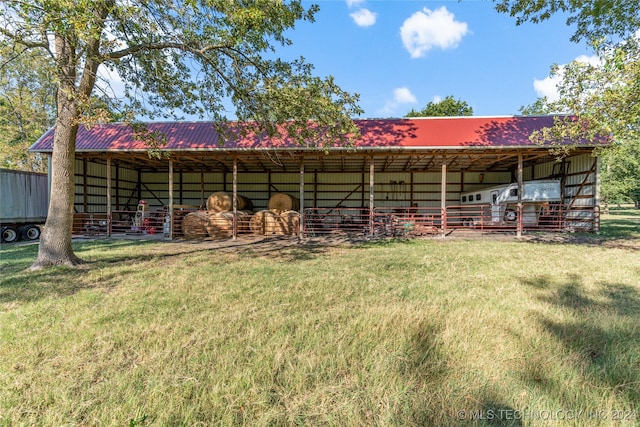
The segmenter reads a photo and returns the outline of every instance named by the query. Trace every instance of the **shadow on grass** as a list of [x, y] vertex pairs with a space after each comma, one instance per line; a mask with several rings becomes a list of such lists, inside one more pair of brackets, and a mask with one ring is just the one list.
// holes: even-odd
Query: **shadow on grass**
[[441, 335], [443, 326], [437, 319], [430, 321], [422, 321], [409, 331], [397, 369], [402, 376], [411, 387], [405, 396], [406, 402], [401, 406], [402, 410], [396, 413], [392, 425], [413, 425], [417, 426], [440, 425], [454, 415], [449, 410], [443, 407], [443, 403], [432, 395], [446, 380], [448, 373], [448, 366], [449, 359], [443, 347]]
[[[261, 258], [284, 263], [310, 260], [329, 253], [333, 248], [358, 243], [347, 236], [336, 238], [307, 239], [301, 242], [295, 237], [279, 238], [245, 239], [218, 241], [193, 241], [183, 240], [165, 241], [120, 239], [116, 238], [73, 241], [75, 254], [88, 262], [73, 269], [63, 266], [34, 271], [28, 270], [37, 256], [38, 244], [3, 245], [0, 251], [0, 304], [29, 301], [50, 296], [64, 296], [73, 294], [84, 289], [97, 288], [111, 288], [116, 286], [128, 275], [146, 267], [149, 262], [159, 265], [169, 265], [173, 261], [180, 266], [186, 257], [221, 253], [234, 254], [246, 258]], [[90, 272], [103, 270], [114, 267], [114, 273], [101, 272], [98, 276], [101, 283], [92, 282], [88, 277]]]
[[624, 239], [636, 238], [640, 237], [640, 217], [636, 219], [623, 218], [612, 218], [603, 222], [601, 229], [601, 233], [603, 237], [611, 238]]
[[151, 243], [146, 241], [102, 240], [91, 241], [73, 242], [74, 252], [81, 258], [87, 258], [90, 252], [98, 252], [101, 256], [96, 260], [91, 260], [75, 268], [59, 266], [34, 271], [28, 270], [37, 256], [38, 248], [37, 244], [6, 246], [2, 248], [0, 262], [0, 304], [14, 303], [31, 301], [52, 296], [69, 296], [84, 289], [97, 288], [102, 288], [106, 289], [117, 285], [120, 280], [130, 272], [125, 267], [113, 273], [101, 274], [99, 283], [92, 282], [87, 273], [102, 268], [115, 260], [119, 263], [120, 257], [110, 258], [108, 254], [112, 251], [121, 250], [133, 251]]
[[565, 244], [574, 244], [607, 247], [608, 248], [616, 248], [640, 251], [640, 210], [632, 209], [626, 209], [618, 211], [612, 211], [610, 214], [601, 216], [601, 222], [600, 233], [563, 233], [559, 232], [549, 233], [541, 233], [533, 232], [525, 234], [525, 240], [538, 243]]
[[640, 291], [632, 286], [610, 283], [601, 283], [597, 291], [587, 291], [580, 276], [572, 275], [560, 283], [549, 276], [533, 279], [520, 279], [523, 284], [539, 290], [538, 300], [555, 309], [561, 316], [538, 315], [538, 322], [556, 341], [563, 349], [563, 362], [544, 360], [532, 361], [523, 375], [523, 380], [547, 393], [558, 396], [569, 405], [577, 398], [577, 393], [557, 378], [551, 378], [545, 374], [555, 369], [566, 370], [566, 364], [570, 363], [572, 372], [578, 375], [577, 381], [588, 386], [581, 393], [596, 389], [599, 394], [606, 395], [629, 408], [634, 409], [640, 400], [640, 371], [637, 364], [640, 359]]
[[451, 359], [446, 349], [443, 334], [445, 323], [444, 318], [420, 322], [409, 334], [398, 369], [408, 387], [404, 397], [404, 405], [398, 405], [402, 409], [396, 412], [392, 425], [405, 426], [455, 426], [476, 425], [521, 427], [522, 423], [516, 410], [507, 403], [499, 391], [490, 389], [484, 390], [476, 395], [457, 396], [448, 389], [449, 377], [455, 378], [459, 374], [456, 370], [457, 361]]

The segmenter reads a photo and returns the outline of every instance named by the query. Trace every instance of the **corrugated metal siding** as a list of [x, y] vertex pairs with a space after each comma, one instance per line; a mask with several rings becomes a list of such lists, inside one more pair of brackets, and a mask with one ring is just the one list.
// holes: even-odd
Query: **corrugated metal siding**
[[565, 185], [565, 196], [574, 199], [573, 206], [592, 206], [596, 203], [594, 198], [596, 191], [595, 185], [596, 179], [595, 169], [592, 171], [596, 158], [589, 155], [580, 155], [572, 158], [568, 169], [568, 176]]
[[25, 172], [6, 170], [2, 169], [0, 172], [0, 217], [2, 221], [11, 222], [42, 222], [46, 219], [48, 207], [48, 179], [46, 175]]
[[[439, 207], [441, 195], [440, 172], [375, 172], [374, 204], [378, 207], [404, 207], [414, 203], [421, 207]], [[369, 171], [367, 167], [363, 172], [343, 173], [324, 173], [305, 170], [305, 207], [333, 208], [338, 205], [355, 208], [369, 205]], [[267, 209], [269, 197], [278, 192], [284, 192], [299, 198], [300, 171], [261, 173], [244, 173], [238, 170], [238, 193], [252, 200], [255, 210]], [[198, 172], [175, 172], [174, 177], [174, 204], [199, 206], [205, 203], [210, 194], [219, 191], [232, 192], [233, 174], [229, 172], [202, 173]], [[90, 175], [84, 178], [83, 163], [79, 160], [76, 164], [76, 211], [83, 212], [86, 205], [86, 212], [104, 212], [106, 208], [106, 168], [104, 164], [88, 162], [86, 174]], [[447, 172], [447, 206], [458, 206], [461, 192], [512, 182], [513, 175], [509, 172], [456, 172]], [[592, 205], [594, 201], [595, 177], [591, 173], [585, 185], [581, 185], [596, 158], [587, 155], [568, 158], [567, 194], [572, 197], [580, 190], [578, 197], [573, 204], [577, 206]], [[118, 190], [112, 189], [112, 207], [126, 210], [127, 202], [134, 211], [139, 197], [137, 188], [138, 171], [114, 165], [112, 171], [113, 185], [116, 185], [116, 167], [118, 171]], [[146, 172], [141, 174], [140, 198], [147, 200], [151, 208], [158, 209], [169, 203], [168, 184], [168, 174], [164, 172]], [[546, 178], [554, 172], [554, 161], [524, 169], [524, 180], [532, 178], [539, 179]]]

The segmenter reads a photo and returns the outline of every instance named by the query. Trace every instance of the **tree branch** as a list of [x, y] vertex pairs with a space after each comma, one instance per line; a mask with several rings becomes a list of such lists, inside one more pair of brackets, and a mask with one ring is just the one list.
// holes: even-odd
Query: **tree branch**
[[21, 36], [13, 33], [9, 31], [5, 28], [0, 28], [0, 34], [1, 34], [12, 40], [18, 44], [22, 45], [28, 48], [40, 48], [49, 49], [49, 44], [45, 41], [41, 41], [37, 42], [25, 39]]
[[203, 56], [209, 51], [214, 50], [218, 50], [226, 48], [230, 48], [230, 46], [224, 45], [211, 45], [201, 49], [195, 49], [184, 43], [178, 42], [161, 42], [157, 43], [151, 43], [136, 45], [117, 51], [101, 55], [106, 60], [115, 60], [147, 50], [152, 50], [175, 49], [185, 51]]

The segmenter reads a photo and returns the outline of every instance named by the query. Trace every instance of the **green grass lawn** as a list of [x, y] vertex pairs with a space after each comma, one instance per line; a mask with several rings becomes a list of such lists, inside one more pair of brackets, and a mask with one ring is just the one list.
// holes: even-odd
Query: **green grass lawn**
[[89, 425], [222, 425], [394, 426], [457, 425], [639, 425], [640, 414], [640, 211], [620, 209], [602, 217], [602, 235], [534, 236], [525, 239], [455, 238], [325, 245], [280, 241], [224, 247], [208, 243], [95, 240], [74, 243], [77, 255], [91, 262], [78, 270], [63, 268], [33, 272], [27, 270], [37, 251], [36, 245], [3, 245], [0, 251], [0, 425], [84, 426]]

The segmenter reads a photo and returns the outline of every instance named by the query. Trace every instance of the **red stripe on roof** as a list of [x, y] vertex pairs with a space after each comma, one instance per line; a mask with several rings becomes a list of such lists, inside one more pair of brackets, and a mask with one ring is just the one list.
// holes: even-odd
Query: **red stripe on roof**
[[[553, 126], [554, 116], [527, 116], [525, 117], [464, 117], [355, 120], [361, 131], [362, 138], [355, 143], [357, 148], [452, 147], [510, 147], [535, 145], [528, 139], [532, 132], [541, 128]], [[208, 122], [173, 122], [169, 123], [148, 123], [149, 130], [163, 132], [167, 138], [167, 144], [164, 149], [169, 151], [180, 150], [213, 150], [299, 148], [299, 146], [288, 140], [251, 136], [219, 144], [219, 137], [212, 123]], [[81, 126], [77, 133], [76, 151], [135, 151], [148, 149], [144, 142], [135, 140], [131, 128], [124, 124], [113, 124], [97, 125], [89, 129]], [[52, 150], [54, 129], [50, 129], [31, 147], [30, 151], [47, 152]]]

